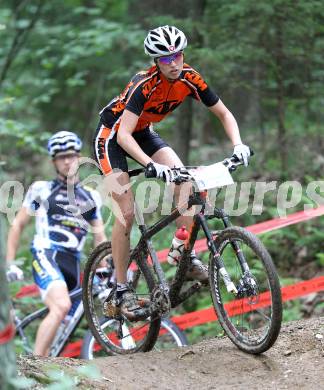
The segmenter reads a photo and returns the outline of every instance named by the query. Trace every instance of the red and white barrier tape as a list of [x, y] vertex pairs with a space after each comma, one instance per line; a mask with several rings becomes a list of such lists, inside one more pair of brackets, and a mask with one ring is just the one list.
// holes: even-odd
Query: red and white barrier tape
[[15, 335], [15, 327], [13, 323], [11, 322], [1, 331], [0, 332], [0, 345], [7, 343], [13, 339]]

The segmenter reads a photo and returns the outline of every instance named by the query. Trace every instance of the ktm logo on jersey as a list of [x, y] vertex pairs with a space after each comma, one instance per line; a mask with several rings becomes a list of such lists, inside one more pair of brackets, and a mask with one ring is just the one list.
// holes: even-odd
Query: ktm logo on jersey
[[117, 102], [115, 106], [112, 108], [112, 112], [116, 115], [124, 110], [125, 106], [125, 103], [123, 102]]
[[191, 82], [191, 83], [202, 91], [203, 91], [207, 88], [207, 84], [206, 83], [198, 74], [186, 72], [184, 76], [185, 78], [186, 79]]
[[158, 78], [156, 74], [154, 77], [153, 77], [144, 84], [142, 89], [142, 93], [147, 100], [149, 96], [152, 90], [152, 89], [155, 85], [158, 80]]
[[181, 101], [175, 100], [170, 100], [172, 101], [168, 101], [162, 102], [154, 106], [147, 109], [146, 111], [154, 114], [165, 115], [174, 110], [181, 104]]

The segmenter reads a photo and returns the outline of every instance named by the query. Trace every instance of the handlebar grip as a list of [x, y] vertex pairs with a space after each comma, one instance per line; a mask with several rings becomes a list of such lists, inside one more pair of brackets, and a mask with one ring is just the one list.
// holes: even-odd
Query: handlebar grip
[[156, 176], [156, 170], [153, 164], [154, 163], [150, 163], [146, 166], [145, 171], [145, 177], [148, 178], [155, 178]]
[[[235, 163], [237, 163], [241, 161], [237, 156], [238, 155], [233, 154], [231, 158], [231, 161]], [[253, 150], [250, 148], [249, 147], [250, 153], [250, 157], [251, 157], [255, 154]]]
[[16, 273], [8, 271], [6, 274], [7, 281], [10, 283], [10, 282], [14, 282], [19, 280], [19, 279]]
[[229, 159], [233, 162], [236, 163], [240, 162], [240, 160], [237, 155], [231, 155], [233, 156]]
[[140, 169], [135, 169], [128, 171], [129, 176], [132, 177], [138, 176], [140, 174], [145, 172], [145, 168], [138, 168]]

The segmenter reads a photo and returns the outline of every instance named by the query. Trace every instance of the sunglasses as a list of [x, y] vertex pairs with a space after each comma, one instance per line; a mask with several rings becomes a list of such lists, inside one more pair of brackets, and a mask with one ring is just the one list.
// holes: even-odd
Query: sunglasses
[[79, 155], [78, 153], [61, 153], [63, 154], [59, 154], [54, 157], [54, 160], [58, 161], [62, 161], [66, 159], [71, 160], [75, 159], [80, 156]]
[[181, 50], [180, 52], [175, 53], [171, 55], [160, 57], [159, 58], [159, 62], [166, 65], [169, 65], [174, 61], [178, 60], [182, 55], [183, 54]]

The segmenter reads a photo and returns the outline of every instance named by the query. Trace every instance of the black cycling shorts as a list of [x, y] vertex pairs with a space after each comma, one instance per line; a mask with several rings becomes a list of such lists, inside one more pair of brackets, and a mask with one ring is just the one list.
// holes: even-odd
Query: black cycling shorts
[[32, 251], [34, 259], [33, 262], [33, 276], [36, 284], [40, 290], [42, 297], [45, 297], [52, 283], [59, 280], [66, 283], [68, 290], [72, 291], [80, 287], [80, 262], [78, 257], [72, 253], [65, 251], [59, 251], [51, 249], [34, 249], [33, 247]]
[[[117, 141], [117, 132], [114, 130], [107, 127], [100, 121], [97, 129], [96, 136], [94, 140], [94, 150], [96, 159], [100, 167], [101, 171], [105, 176], [111, 173], [113, 169], [119, 169], [124, 172], [128, 172], [128, 166], [126, 157], [130, 157], [125, 150], [121, 148]], [[135, 132], [132, 134], [134, 138], [144, 152], [146, 154], [150, 157], [156, 152], [162, 148], [169, 146], [156, 132], [149, 128]]]

